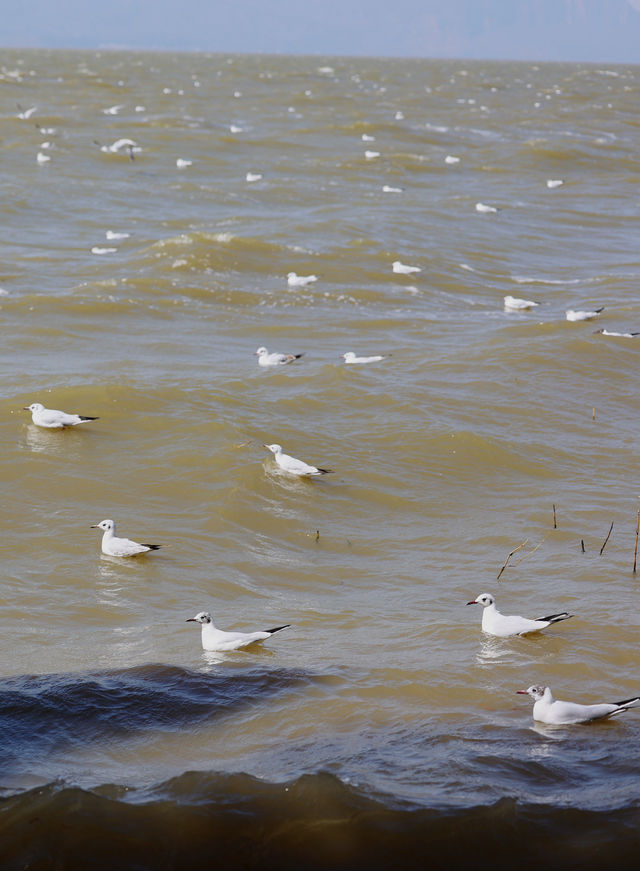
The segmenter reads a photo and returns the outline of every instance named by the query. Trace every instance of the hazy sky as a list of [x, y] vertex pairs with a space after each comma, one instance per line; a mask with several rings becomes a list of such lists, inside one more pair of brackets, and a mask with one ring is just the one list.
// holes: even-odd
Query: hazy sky
[[20, 0], [6, 1], [0, 29], [0, 46], [71, 48], [123, 47], [132, 48], [304, 54], [523, 59], [640, 63], [640, 0]]

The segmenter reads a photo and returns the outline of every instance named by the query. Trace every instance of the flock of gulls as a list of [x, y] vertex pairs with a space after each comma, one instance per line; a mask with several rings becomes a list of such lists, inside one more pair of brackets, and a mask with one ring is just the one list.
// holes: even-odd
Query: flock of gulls
[[[506, 295], [503, 300], [504, 304], [504, 310], [507, 312], [523, 312], [528, 311], [540, 305], [538, 302], [522, 298], [518, 298], [511, 295]], [[588, 310], [567, 309], [565, 312], [566, 320], [572, 322], [590, 321], [598, 317], [604, 310], [604, 306], [592, 310]], [[640, 331], [627, 332], [613, 331], [602, 328], [594, 331], [596, 334], [601, 334], [605, 336], [632, 338], [636, 337], [640, 335]]]

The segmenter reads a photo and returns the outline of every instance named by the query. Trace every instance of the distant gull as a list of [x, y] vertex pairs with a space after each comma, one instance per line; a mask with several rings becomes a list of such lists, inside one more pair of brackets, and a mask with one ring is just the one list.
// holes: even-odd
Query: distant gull
[[186, 168], [192, 165], [193, 161], [187, 159], [181, 158], [177, 158], [176, 161], [176, 166], [181, 169]]
[[324, 469], [310, 465], [300, 460], [283, 453], [282, 447], [278, 444], [272, 444], [270, 445], [264, 444], [264, 447], [271, 451], [274, 455], [275, 460], [278, 466], [288, 473], [300, 476], [314, 476], [319, 475], [328, 474], [333, 470]]
[[288, 624], [263, 631], [247, 633], [243, 632], [231, 632], [220, 630], [214, 625], [211, 615], [207, 612], [201, 612], [192, 618], [188, 618], [185, 622], [195, 622], [201, 624], [201, 636], [202, 646], [205, 651], [229, 651], [245, 647], [256, 642], [265, 640], [275, 633], [291, 626]]
[[375, 141], [375, 136], [369, 135], [365, 133], [363, 133], [361, 139], [366, 142], [371, 142]]
[[526, 310], [539, 305], [539, 303], [537, 302], [520, 298], [516, 298], [510, 295], [506, 295], [503, 301], [505, 310], [521, 311]]
[[397, 260], [392, 263], [392, 272], [399, 274], [405, 274], [418, 273], [422, 271], [420, 267], [412, 266], [403, 264], [401, 261]]
[[106, 519], [97, 524], [89, 528], [98, 528], [104, 531], [101, 544], [102, 553], [109, 556], [126, 557], [130, 557], [145, 553], [151, 550], [158, 550], [162, 545], [148, 544], [141, 544], [126, 538], [120, 538], [116, 537], [116, 529], [115, 522], [110, 519]]
[[103, 114], [108, 115], [118, 115], [122, 108], [124, 108], [124, 104], [119, 104], [107, 108], [102, 110]]
[[559, 179], [548, 179], [546, 182], [546, 187], [552, 189], [558, 187], [564, 184], [563, 180]]
[[506, 637], [536, 632], [546, 628], [554, 623], [570, 618], [571, 614], [563, 612], [536, 619], [530, 619], [519, 616], [504, 616], [498, 610], [492, 594], [482, 593], [475, 599], [467, 603], [467, 605], [478, 604], [483, 605], [482, 624], [482, 630], [489, 634], [501, 637]]
[[19, 103], [17, 106], [20, 111], [17, 117], [23, 120], [27, 120], [34, 114], [38, 107], [34, 106], [27, 109], [23, 110]]
[[533, 713], [534, 720], [551, 725], [566, 725], [584, 723], [617, 715], [640, 704], [640, 697], [635, 697], [618, 702], [587, 705], [559, 700], [555, 700], [549, 687], [545, 686], [533, 685], [527, 689], [517, 691], [518, 694], [527, 694], [534, 700]]
[[122, 151], [127, 151], [129, 156], [132, 161], [135, 159], [135, 154], [140, 152], [141, 148], [136, 141], [128, 138], [120, 138], [112, 143], [111, 145], [102, 145], [96, 141], [95, 144], [99, 145], [101, 151], [105, 153], [118, 153]]
[[49, 428], [63, 428], [77, 425], [84, 422], [100, 419], [98, 417], [84, 416], [76, 414], [71, 414], [58, 410], [45, 408], [41, 403], [33, 403], [29, 406], [23, 409], [32, 412], [32, 422], [39, 426]]
[[290, 287], [300, 287], [305, 286], [318, 280], [316, 275], [310, 275], [304, 276], [298, 275], [294, 272], [289, 272], [287, 275], [287, 282]]
[[399, 111], [396, 111], [395, 116], [394, 115], [395, 120], [404, 120], [405, 117], [403, 112], [401, 110], [397, 110]]
[[482, 203], [483, 202], [479, 202], [474, 205], [477, 212], [484, 213], [496, 213], [499, 211], [496, 207]]
[[118, 251], [118, 249], [114, 247], [93, 246], [91, 249], [91, 253], [98, 255], [102, 255], [107, 254], [114, 253]]
[[365, 159], [370, 160], [376, 159], [376, 158], [380, 157], [380, 152], [375, 151], [371, 150], [366, 150], [364, 154], [365, 158]]
[[126, 232], [122, 232], [107, 230], [105, 233], [106, 239], [112, 241], [125, 239], [130, 237], [130, 234]]
[[346, 364], [363, 364], [381, 361], [385, 359], [388, 355], [358, 356], [354, 352], [350, 351], [342, 355]]
[[232, 133], [239, 133], [243, 132], [243, 128], [239, 126], [232, 124], [229, 127], [229, 131]]
[[384, 192], [397, 193], [401, 193], [405, 189], [398, 187], [396, 187], [388, 185], [383, 185], [382, 190]]
[[302, 357], [303, 353], [297, 354], [269, 353], [266, 347], [262, 346], [254, 352], [258, 357], [258, 364], [264, 367], [284, 365]]
[[576, 310], [570, 309], [566, 311], [566, 319], [569, 321], [582, 321], [594, 319], [603, 311], [604, 307], [603, 306], [595, 310]]
[[261, 180], [263, 176], [261, 173], [247, 172], [245, 178], [247, 182], [255, 182]]
[[38, 152], [36, 158], [37, 164], [44, 165], [51, 161], [51, 156], [41, 153], [43, 152]]
[[594, 330], [594, 334], [601, 334], [606, 336], [617, 337], [627, 337], [631, 338], [640, 335], [640, 332], [624, 332], [610, 331], [606, 329], [599, 329], [595, 331]]
[[456, 156], [451, 155], [447, 155], [443, 161], [447, 164], [452, 165], [456, 164], [460, 162], [460, 158]]

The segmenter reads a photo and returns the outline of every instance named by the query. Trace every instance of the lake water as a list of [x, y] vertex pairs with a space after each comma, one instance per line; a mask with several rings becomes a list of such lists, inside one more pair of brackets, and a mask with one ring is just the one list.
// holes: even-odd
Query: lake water
[[[640, 331], [638, 220], [640, 71], [637, 67], [183, 54], [4, 51], [0, 71], [0, 171], [3, 257], [0, 275], [3, 607], [0, 613], [0, 850], [5, 868], [178, 868], [193, 864], [296, 869], [460, 866], [498, 868], [635, 863], [640, 839], [640, 714], [632, 711], [610, 722], [554, 729], [533, 724], [530, 700], [515, 691], [546, 682], [558, 698], [597, 703], [638, 695], [638, 588], [633, 569], [636, 528], [640, 338], [595, 333]], [[536, 617], [565, 610], [576, 616], [537, 635], [500, 640], [482, 634], [480, 610], [464, 604], [488, 590], [504, 612]], [[224, 655], [203, 653], [192, 615], [204, 609], [224, 628], [253, 630], [292, 624], [260, 646]], [[113, 517], [121, 534], [163, 548], [130, 561], [101, 555], [97, 522]], [[100, 418], [62, 432], [35, 427], [23, 407], [32, 402]], [[264, 442], [333, 472], [320, 480], [302, 480], [279, 473]], [[278, 369], [260, 369], [253, 351], [260, 346], [305, 356]], [[340, 354], [390, 354], [380, 363], [348, 367]], [[526, 311], [504, 311], [505, 294], [539, 303]], [[602, 308], [595, 320], [568, 322], [565, 311]], [[291, 271], [318, 280], [294, 289], [286, 281]], [[394, 260], [422, 270], [393, 273]], [[134, 146], [107, 150], [123, 138]]]

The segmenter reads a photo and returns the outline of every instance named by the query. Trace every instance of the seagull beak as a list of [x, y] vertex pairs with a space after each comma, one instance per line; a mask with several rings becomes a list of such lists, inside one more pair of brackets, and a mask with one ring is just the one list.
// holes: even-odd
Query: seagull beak
[[269, 445], [263, 443], [263, 446], [267, 449], [269, 450], [269, 448], [270, 450]]
[[98, 525], [91, 525], [90, 528], [98, 528]]
[[28, 407], [23, 407], [23, 410], [30, 410], [30, 408]]
[[466, 603], [468, 605], [478, 604], [477, 600], [473, 600]]
[[523, 694], [528, 695], [528, 691], [526, 690], [520, 690], [515, 692], [517, 693], [515, 694]]
[[187, 618], [185, 622], [197, 622], [195, 618]]

